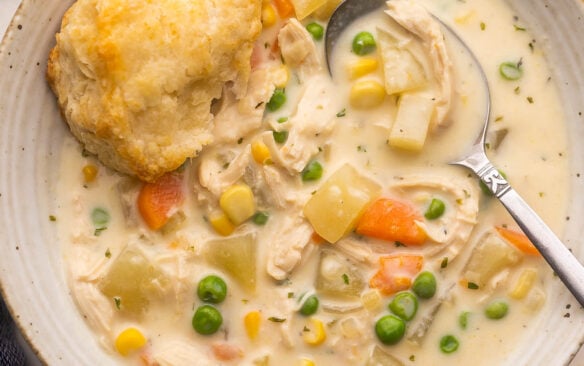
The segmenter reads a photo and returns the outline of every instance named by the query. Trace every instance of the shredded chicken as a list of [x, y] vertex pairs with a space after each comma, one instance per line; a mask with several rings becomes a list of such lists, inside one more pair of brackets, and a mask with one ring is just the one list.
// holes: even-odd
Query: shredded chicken
[[297, 70], [299, 78], [302, 81], [319, 72], [322, 67], [316, 51], [316, 47], [310, 34], [298, 20], [292, 18], [287, 21], [278, 34], [278, 41], [282, 56], [286, 64]]
[[387, 8], [386, 13], [394, 20], [407, 30], [417, 37], [421, 42], [431, 66], [432, 81], [435, 85], [436, 89], [434, 97], [435, 105], [435, 113], [433, 126], [446, 126], [451, 122], [446, 117], [450, 108], [452, 93], [452, 65], [447, 51], [443, 33], [441, 29], [440, 24], [424, 7], [412, 1], [406, 0], [393, 0], [387, 2]]
[[269, 244], [269, 248], [267, 270], [268, 274], [277, 280], [284, 280], [293, 269], [299, 264], [302, 259], [302, 253], [310, 241], [313, 230], [306, 220], [302, 219], [299, 214], [290, 214], [285, 217], [271, 237], [273, 238]]

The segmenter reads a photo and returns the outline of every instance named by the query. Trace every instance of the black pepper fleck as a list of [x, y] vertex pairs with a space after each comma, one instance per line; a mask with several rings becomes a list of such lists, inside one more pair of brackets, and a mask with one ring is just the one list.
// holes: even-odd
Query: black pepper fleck
[[22, 30], [23, 26], [20, 24], [17, 26], [18, 30]]

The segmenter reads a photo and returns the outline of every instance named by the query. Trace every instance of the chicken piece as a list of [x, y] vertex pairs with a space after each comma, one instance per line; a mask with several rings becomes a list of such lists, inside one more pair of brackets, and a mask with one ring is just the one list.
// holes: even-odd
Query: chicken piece
[[252, 71], [248, 84], [247, 92], [245, 96], [238, 101], [229, 89], [224, 90], [224, 95], [220, 110], [215, 116], [213, 134], [216, 144], [234, 143], [240, 138], [246, 136], [261, 126], [262, 120], [266, 105], [273, 93], [277, 85], [281, 85], [285, 83], [287, 76], [286, 70], [278, 65], [270, 65], [270, 66]]
[[263, 138], [272, 153], [272, 161], [284, 167], [292, 174], [301, 172], [313, 156], [320, 152], [319, 147], [323, 146], [334, 127], [336, 119], [334, 110], [330, 107], [333, 99], [327, 94], [327, 90], [333, 90], [326, 86], [330, 82], [326, 76], [316, 76], [311, 78], [305, 83], [303, 93], [294, 114], [290, 117], [288, 123], [290, 127], [288, 138], [283, 146], [276, 144], [272, 138]]
[[456, 257], [469, 238], [472, 231], [477, 222], [477, 218], [479, 206], [479, 193], [474, 181], [467, 178], [458, 178], [451, 176], [435, 175], [437, 176], [413, 176], [405, 177], [391, 187], [397, 190], [412, 202], [422, 202], [426, 204], [432, 198], [436, 196], [443, 200], [447, 207], [444, 213], [440, 218], [419, 223], [425, 230], [429, 238], [433, 241], [440, 244], [432, 249], [430, 255], [440, 254], [447, 257], [451, 260]]
[[154, 349], [153, 356], [159, 366], [164, 366], [187, 365], [193, 364], [193, 360], [197, 360], [195, 364], [203, 366], [210, 366], [215, 364], [209, 360], [204, 349], [202, 349], [200, 345], [187, 339], [175, 339], [166, 342]]
[[311, 35], [299, 21], [291, 17], [281, 29], [278, 35], [278, 42], [282, 56], [286, 64], [292, 68], [295, 68], [301, 81], [305, 81], [311, 76], [317, 74], [322, 68], [321, 62], [318, 56], [314, 42]]
[[78, 305], [83, 318], [86, 319], [90, 328], [99, 334], [106, 335], [110, 333], [111, 329], [114, 310], [114, 303], [101, 293], [101, 292], [95, 285], [95, 284], [83, 281], [73, 281], [71, 287], [74, 299]]
[[[210, 191], [215, 197], [219, 197], [224, 190], [238, 181], [244, 175], [245, 171], [252, 161], [251, 151], [248, 144], [241, 152], [231, 151], [226, 154], [237, 155], [231, 159], [227, 158], [223, 159], [217, 159], [218, 152], [213, 150], [200, 157], [199, 174], [199, 181], [200, 185]], [[229, 166], [225, 167], [226, 163]]]
[[303, 252], [309, 243], [313, 232], [312, 228], [308, 222], [300, 217], [299, 213], [291, 214], [284, 216], [282, 222], [274, 226], [277, 230], [269, 237], [273, 238], [269, 243], [267, 269], [268, 274], [277, 280], [284, 280], [301, 261]]
[[387, 2], [387, 8], [386, 13], [396, 22], [409, 32], [415, 36], [422, 45], [426, 59], [425, 60], [419, 56], [418, 52], [414, 51], [412, 53], [422, 65], [427, 64], [430, 66], [428, 76], [431, 92], [435, 101], [435, 113], [431, 124], [434, 129], [436, 126], [443, 127], [447, 126], [451, 121], [446, 118], [450, 108], [452, 93], [452, 64], [449, 57], [440, 24], [423, 7], [415, 2], [407, 0], [393, 0]]

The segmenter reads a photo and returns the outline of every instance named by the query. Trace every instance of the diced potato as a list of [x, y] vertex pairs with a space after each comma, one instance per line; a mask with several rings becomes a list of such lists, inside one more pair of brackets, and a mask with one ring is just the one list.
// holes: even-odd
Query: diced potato
[[382, 61], [385, 80], [385, 88], [388, 95], [397, 94], [423, 87], [427, 82], [425, 71], [423, 67], [414, 54], [406, 45], [414, 47], [411, 40], [401, 41], [401, 42], [388, 32], [384, 30], [379, 29], [377, 33], [378, 44]]
[[390, 354], [381, 349], [379, 346], [375, 345], [371, 354], [367, 361], [366, 366], [403, 366], [404, 364], [399, 360]]
[[537, 271], [532, 268], [525, 268], [521, 273], [513, 289], [509, 294], [510, 297], [516, 299], [522, 299], [526, 297], [529, 292], [533, 287], [537, 278]]
[[514, 247], [509, 244], [497, 235], [491, 232], [487, 232], [474, 249], [463, 271], [463, 277], [466, 281], [471, 282], [479, 286], [479, 289], [483, 288], [493, 277], [502, 271], [518, 263], [521, 258], [521, 253]]
[[251, 233], [246, 235], [231, 237], [223, 239], [213, 240], [206, 243], [205, 248], [205, 256], [208, 261], [233, 277], [233, 279], [245, 289], [249, 291], [255, 291], [256, 285], [256, 254], [257, 250], [256, 245], [255, 238]]
[[328, 0], [291, 0], [292, 4], [293, 3], [296, 16], [300, 21], [305, 18], [311, 14], [317, 9], [324, 5]]
[[420, 151], [424, 145], [429, 127], [430, 122], [434, 109], [434, 102], [429, 98], [424, 96], [413, 94], [404, 94], [400, 99], [396, 119], [392, 127], [388, 141], [390, 146], [412, 151]]
[[341, 331], [343, 336], [347, 338], [356, 338], [362, 336], [362, 333], [359, 327], [359, 326], [358, 322], [355, 317], [349, 317], [347, 318], [343, 318], [340, 322]]
[[355, 168], [347, 164], [336, 171], [312, 196], [304, 207], [304, 214], [318, 235], [330, 243], [334, 243], [353, 230], [356, 223], [363, 213], [369, 203], [381, 193], [381, 187], [375, 182], [359, 174]]
[[546, 298], [546, 294], [542, 288], [538, 286], [533, 287], [524, 300], [528, 309], [535, 312], [541, 308], [545, 302]]
[[331, 16], [335, 9], [339, 6], [342, 1], [343, 0], [327, 0], [323, 5], [316, 10], [315, 9], [314, 15], [317, 19], [322, 20], [328, 20]]
[[121, 311], [125, 311], [135, 315], [142, 315], [148, 308], [151, 298], [156, 295], [160, 295], [163, 289], [169, 285], [169, 279], [165, 276], [163, 272], [152, 263], [138, 249], [132, 248], [126, 248], [115, 260], [112, 264], [107, 273], [99, 282], [98, 287], [102, 293], [114, 301]]
[[348, 258], [332, 250], [323, 250], [321, 253], [315, 286], [317, 291], [323, 294], [346, 298], [358, 298], [365, 287], [366, 283], [358, 266]]

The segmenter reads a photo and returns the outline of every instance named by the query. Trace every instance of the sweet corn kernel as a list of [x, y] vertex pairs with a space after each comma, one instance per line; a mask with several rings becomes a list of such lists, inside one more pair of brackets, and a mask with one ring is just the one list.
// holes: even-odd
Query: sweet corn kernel
[[275, 10], [271, 3], [264, 3], [262, 7], [261, 19], [263, 27], [266, 28], [273, 26], [276, 23], [277, 19], [277, 15]]
[[251, 149], [252, 155], [255, 161], [259, 164], [269, 164], [271, 161], [271, 154], [269, 149], [266, 144], [260, 141], [254, 141], [251, 145]]
[[285, 65], [281, 65], [279, 71], [278, 69], [278, 73], [275, 78], [275, 84], [276, 88], [278, 88], [282, 89], [286, 87], [289, 81], [290, 77], [290, 71], [289, 67]]
[[137, 350], [143, 347], [146, 343], [146, 339], [142, 333], [138, 329], [134, 328], [127, 328], [119, 334], [115, 341], [115, 345], [116, 349], [121, 355], [126, 356], [132, 352]]
[[373, 80], [362, 80], [364, 81], [359, 81], [353, 84], [350, 91], [350, 103], [354, 108], [361, 109], [366, 109], [378, 106], [383, 102], [386, 94], [384, 86], [378, 82]]
[[98, 169], [95, 165], [91, 164], [86, 164], [82, 169], [83, 176], [84, 180], [85, 183], [89, 183], [94, 181], [97, 177]]
[[223, 236], [228, 236], [233, 233], [235, 229], [235, 225], [231, 222], [225, 213], [221, 211], [210, 214], [209, 221], [214, 230], [219, 234]]
[[363, 293], [361, 296], [361, 301], [365, 309], [369, 311], [376, 311], [380, 309], [382, 305], [382, 298], [380, 293], [378, 289], [373, 289]]
[[509, 296], [515, 299], [521, 299], [525, 298], [533, 286], [537, 278], [537, 271], [531, 268], [527, 268], [522, 271], [513, 289], [509, 294]]
[[311, 360], [306, 358], [303, 358], [298, 362], [298, 366], [315, 366], [315, 363]]
[[261, 322], [261, 313], [258, 311], [251, 311], [245, 315], [244, 320], [244, 324], [247, 335], [252, 340], [256, 339], [258, 334], [259, 334], [259, 330]]
[[352, 63], [348, 66], [349, 79], [354, 80], [367, 74], [374, 72], [377, 68], [379, 64], [378, 59], [371, 57], [364, 57]]
[[250, 187], [244, 184], [237, 184], [227, 189], [221, 196], [219, 202], [220, 206], [232, 223], [236, 225], [239, 225], [251, 217], [255, 212], [255, 205], [253, 193]]
[[315, 318], [310, 318], [310, 324], [307, 328], [307, 330], [303, 332], [303, 339], [306, 343], [310, 345], [315, 346], [322, 344], [326, 339], [326, 333], [323, 322]]

